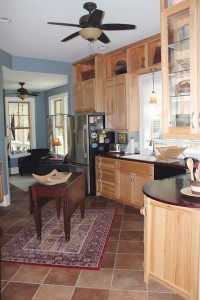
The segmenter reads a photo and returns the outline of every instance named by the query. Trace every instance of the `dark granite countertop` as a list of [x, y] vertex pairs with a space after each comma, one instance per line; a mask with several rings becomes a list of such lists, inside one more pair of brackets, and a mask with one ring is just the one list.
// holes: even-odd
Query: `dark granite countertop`
[[143, 155], [139, 154], [129, 155], [122, 153], [118, 153], [109, 152], [102, 154], [99, 156], [105, 157], [117, 159], [121, 159], [131, 161], [135, 161], [143, 163], [148, 163], [153, 164], [159, 166], [168, 166], [176, 168], [186, 168], [184, 159], [173, 159], [158, 161], [156, 161], [156, 158], [150, 155]]
[[167, 204], [185, 207], [200, 208], [200, 197], [187, 196], [182, 194], [181, 191], [182, 188], [189, 187], [190, 174], [184, 174], [186, 175], [181, 175], [174, 177], [169, 178], [160, 180], [155, 180], [151, 182], [147, 183], [143, 186], [143, 192], [146, 196], [150, 198]]

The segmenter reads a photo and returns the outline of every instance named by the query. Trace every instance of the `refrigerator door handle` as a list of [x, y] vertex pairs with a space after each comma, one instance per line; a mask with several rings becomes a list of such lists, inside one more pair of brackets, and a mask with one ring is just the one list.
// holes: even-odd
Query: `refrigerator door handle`
[[87, 158], [87, 154], [86, 143], [86, 124], [84, 124], [83, 129], [83, 133], [82, 131], [83, 137], [83, 149], [84, 157]]

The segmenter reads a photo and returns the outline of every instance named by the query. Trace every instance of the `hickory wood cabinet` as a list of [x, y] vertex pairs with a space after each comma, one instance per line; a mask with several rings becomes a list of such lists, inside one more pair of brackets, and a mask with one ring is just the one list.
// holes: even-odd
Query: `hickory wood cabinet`
[[200, 267], [199, 263], [200, 243], [200, 213], [199, 209], [189, 208], [166, 204], [151, 199], [145, 196], [144, 204], [145, 210], [144, 247], [144, 260], [145, 282], [152, 278], [169, 287], [184, 297], [184, 299], [194, 300], [198, 300], [200, 295], [199, 284], [199, 273]]
[[96, 194], [111, 198], [116, 198], [116, 161], [112, 159], [100, 157], [96, 157], [95, 160], [96, 183]]
[[2, 162], [0, 162], [0, 202], [4, 201], [3, 200], [3, 196], [2, 181]]
[[139, 119], [140, 114], [139, 111], [139, 106], [138, 83], [138, 76], [133, 74], [124, 74], [120, 75], [117, 75], [113, 77], [105, 79], [104, 86], [105, 116], [106, 114], [106, 128], [114, 130], [138, 131], [140, 122]]
[[200, 20], [199, 16], [200, 10], [200, 0], [187, 0], [173, 1], [161, 0], [161, 30], [163, 85], [163, 114], [164, 118], [163, 127], [164, 138], [191, 139], [200, 139], [200, 80], [199, 82], [200, 72], [199, 64], [200, 60], [200, 34], [199, 36]]
[[103, 89], [103, 58], [101, 54], [96, 54], [96, 55], [88, 57], [74, 63], [73, 66], [74, 88], [74, 112], [79, 113], [87, 113], [100, 112], [104, 112]]
[[147, 182], [153, 180], [154, 176], [154, 167], [152, 164], [137, 162], [133, 162], [124, 160], [116, 159], [101, 157], [96, 157], [95, 163], [96, 165], [96, 191], [97, 195], [100, 195], [112, 198], [112, 199], [140, 208], [143, 206], [143, 202], [144, 196], [142, 190], [143, 185]]

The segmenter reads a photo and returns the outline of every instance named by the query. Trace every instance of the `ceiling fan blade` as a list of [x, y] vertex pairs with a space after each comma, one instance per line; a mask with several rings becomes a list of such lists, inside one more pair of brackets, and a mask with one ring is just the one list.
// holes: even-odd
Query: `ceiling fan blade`
[[106, 34], [102, 32], [102, 33], [98, 39], [100, 41], [104, 43], [105, 43], [105, 44], [110, 42], [109, 38], [105, 35]]
[[100, 27], [99, 28], [103, 30], [127, 30], [136, 29], [136, 26], [135, 25], [127, 24], [118, 24], [112, 23], [114, 24], [104, 24], [100, 25]]
[[100, 10], [97, 9], [93, 11], [90, 15], [88, 21], [90, 23], [94, 23], [96, 25], [100, 25], [102, 20], [104, 16], [104, 12]]
[[39, 96], [39, 93], [29, 93], [26, 95], [31, 96]]
[[63, 23], [53, 22], [49, 22], [46, 24], [57, 25], [66, 26], [70, 26], [75, 27], [82, 28], [82, 26], [77, 24]]
[[78, 32], [76, 32], [63, 39], [61, 42], [65, 42], [74, 38], [75, 36], [76, 38], [79, 34], [79, 30]]

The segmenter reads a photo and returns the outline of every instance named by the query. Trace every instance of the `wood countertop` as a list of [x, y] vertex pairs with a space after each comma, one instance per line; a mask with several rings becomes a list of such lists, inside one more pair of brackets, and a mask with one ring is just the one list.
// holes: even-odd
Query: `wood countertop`
[[185, 207], [200, 208], [200, 197], [186, 196], [181, 193], [181, 189], [189, 186], [190, 175], [188, 174], [184, 174], [186, 175], [181, 175], [174, 177], [169, 178], [160, 180], [155, 180], [151, 182], [147, 183], [143, 186], [143, 192], [146, 196], [150, 198], [167, 204]]

